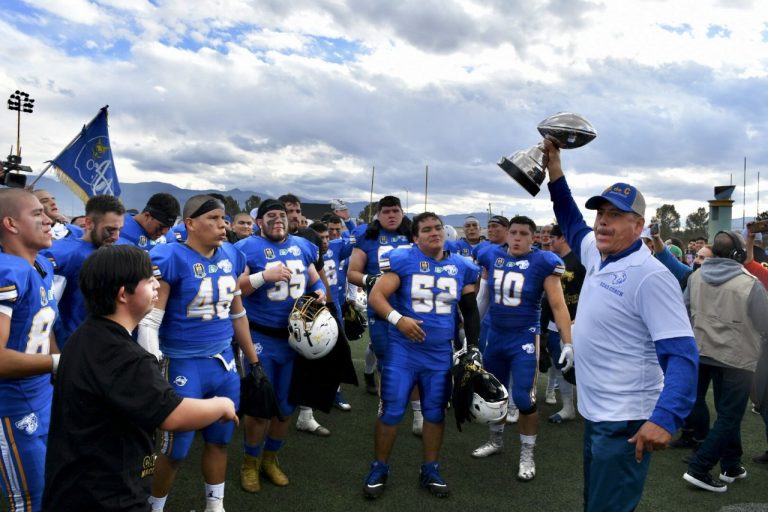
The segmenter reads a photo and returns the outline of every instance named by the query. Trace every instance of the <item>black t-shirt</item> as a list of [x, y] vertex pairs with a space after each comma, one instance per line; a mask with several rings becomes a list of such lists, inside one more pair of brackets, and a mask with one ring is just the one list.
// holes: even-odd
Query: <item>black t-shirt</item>
[[[561, 277], [561, 282], [563, 289], [565, 300], [572, 322], [575, 318], [580, 293], [586, 274], [586, 270], [575, 253], [571, 251], [562, 258], [565, 264], [566, 271]], [[545, 297], [542, 304], [542, 322], [541, 329], [545, 333], [549, 321], [554, 321], [554, 319], [548, 302]]]
[[128, 332], [121, 325], [101, 317], [88, 317], [70, 338], [63, 350], [55, 384], [46, 459], [43, 510], [148, 511], [149, 486], [154, 470], [154, 431], [182, 401], [162, 376], [157, 360], [133, 341]]
[[322, 252], [322, 241], [318, 233], [312, 229], [308, 228], [299, 227], [297, 231], [291, 234], [307, 239], [318, 247], [319, 258], [315, 261], [314, 265], [317, 271], [319, 272], [323, 271], [324, 263]]

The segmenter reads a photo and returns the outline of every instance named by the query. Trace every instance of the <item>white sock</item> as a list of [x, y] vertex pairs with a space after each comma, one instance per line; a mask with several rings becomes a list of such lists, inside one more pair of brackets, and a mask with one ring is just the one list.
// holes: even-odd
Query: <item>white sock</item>
[[377, 360], [374, 352], [370, 343], [366, 350], [365, 359], [365, 365], [364, 372], [368, 374], [372, 374], [375, 370]]
[[309, 407], [301, 406], [299, 406], [299, 415], [298, 420], [301, 421], [311, 421], [313, 418], [313, 409]]
[[219, 484], [211, 484], [205, 483], [205, 493], [206, 501], [210, 503], [213, 502], [218, 502], [223, 503], [224, 495], [224, 491], [225, 483], [223, 482]]
[[520, 434], [520, 440], [521, 444], [525, 444], [534, 445], [536, 444], [537, 435], [526, 435]]
[[504, 427], [505, 427], [504, 423], [499, 423], [501, 424], [491, 424], [489, 427], [490, 432], [494, 433], [503, 433], [504, 431]]
[[419, 418], [422, 416], [421, 409], [421, 404], [420, 400], [411, 400], [411, 405], [413, 412], [414, 418]]
[[168, 495], [161, 497], [157, 497], [150, 495], [148, 499], [152, 511], [162, 511], [166, 502]]
[[549, 369], [547, 373], [547, 379], [548, 377], [547, 385], [546, 389], [547, 393], [552, 393], [555, 389], [555, 384], [557, 377], [557, 375], [561, 373], [553, 364]]

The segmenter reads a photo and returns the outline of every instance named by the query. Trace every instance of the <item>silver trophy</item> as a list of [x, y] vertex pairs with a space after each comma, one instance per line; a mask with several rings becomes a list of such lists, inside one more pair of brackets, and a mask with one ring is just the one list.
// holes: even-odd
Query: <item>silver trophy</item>
[[[595, 129], [588, 121], [578, 114], [566, 112], [562, 112], [544, 119], [537, 127], [540, 134], [551, 139], [562, 149], [571, 149], [580, 147], [592, 141], [597, 135]], [[533, 196], [537, 195], [546, 176], [547, 157], [540, 146], [535, 146], [525, 151], [518, 151], [509, 158], [503, 157], [499, 160], [498, 165]]]

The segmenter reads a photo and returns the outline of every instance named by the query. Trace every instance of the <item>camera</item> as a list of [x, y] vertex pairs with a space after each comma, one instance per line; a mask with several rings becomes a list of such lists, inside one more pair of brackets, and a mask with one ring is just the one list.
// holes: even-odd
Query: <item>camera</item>
[[659, 224], [655, 222], [654, 222], [649, 225], [650, 235], [655, 236], [659, 234]]
[[748, 224], [748, 228], [751, 233], [768, 233], [768, 220], [762, 220], [760, 221], [756, 221]]
[[5, 161], [0, 163], [0, 184], [10, 187], [17, 188], [24, 188], [26, 185], [26, 176], [20, 172], [32, 173], [32, 168], [21, 164], [22, 160], [21, 156], [10, 154]]

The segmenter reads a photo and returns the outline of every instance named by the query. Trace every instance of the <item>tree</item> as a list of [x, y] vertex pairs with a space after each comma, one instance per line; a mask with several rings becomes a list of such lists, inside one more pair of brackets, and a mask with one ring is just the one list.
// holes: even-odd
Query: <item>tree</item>
[[246, 201], [244, 211], [249, 212], [255, 208], [258, 208], [262, 201], [259, 195], [251, 195]]
[[[377, 210], [378, 202], [375, 202], [371, 204], [370, 203], [363, 208], [358, 215], [358, 220], [362, 223], [368, 223], [372, 221], [374, 215]], [[370, 212], [370, 217], [368, 216]]]
[[658, 223], [662, 237], [670, 236], [672, 232], [678, 230], [680, 227], [680, 215], [676, 210], [674, 205], [668, 204], [664, 204], [656, 210], [655, 218]]
[[233, 218], [237, 214], [243, 212], [237, 200], [233, 196], [227, 195], [229, 196], [225, 196], [225, 213]]
[[768, 210], [758, 214], [755, 219], [756, 220], [768, 220]]
[[694, 212], [690, 214], [686, 217], [686, 224], [685, 235], [687, 239], [692, 239], [701, 236], [707, 236], [708, 232], [709, 213], [704, 207], [700, 207]]

